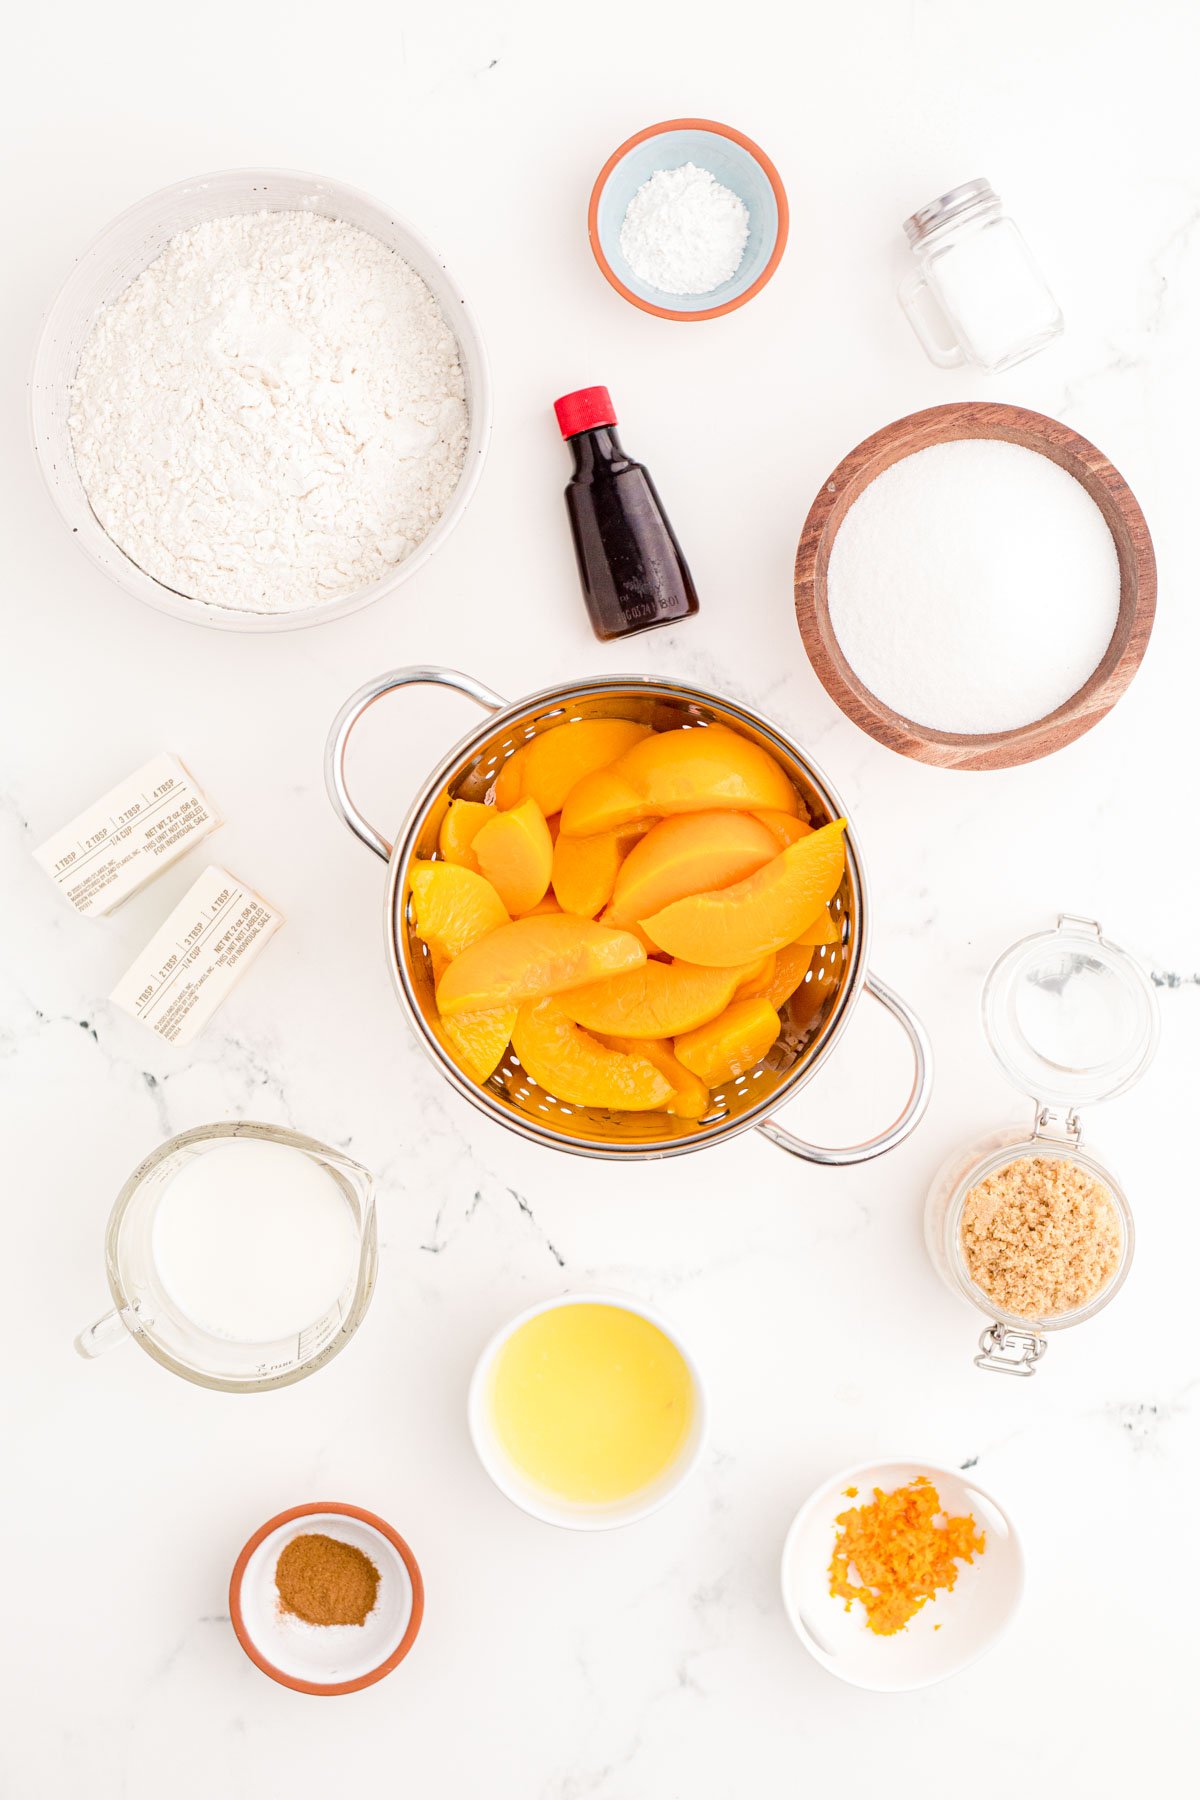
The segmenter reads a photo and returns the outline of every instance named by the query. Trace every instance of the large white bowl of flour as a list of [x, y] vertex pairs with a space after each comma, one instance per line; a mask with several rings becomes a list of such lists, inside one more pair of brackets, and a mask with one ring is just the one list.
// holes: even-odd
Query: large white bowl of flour
[[442, 546], [475, 492], [491, 432], [491, 385], [483, 341], [466, 300], [434, 249], [382, 204], [339, 183], [299, 172], [239, 170], [199, 177], [156, 192], [119, 217], [83, 252], [46, 316], [31, 372], [31, 415], [36, 453], [52, 498], [79, 545], [97, 566], [138, 599], [182, 619], [231, 630], [295, 629], [366, 607], [407, 580]]

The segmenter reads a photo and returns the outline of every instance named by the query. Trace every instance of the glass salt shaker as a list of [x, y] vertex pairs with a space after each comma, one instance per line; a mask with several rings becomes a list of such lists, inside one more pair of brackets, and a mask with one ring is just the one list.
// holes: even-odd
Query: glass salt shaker
[[[1158, 1000], [1148, 975], [1130, 955], [1104, 938], [1098, 922], [1060, 914], [1055, 930], [1038, 932], [1011, 946], [996, 962], [985, 981], [982, 998], [983, 1031], [1002, 1072], [1034, 1102], [1034, 1129], [1012, 1126], [995, 1130], [956, 1151], [936, 1175], [925, 1205], [924, 1226], [927, 1251], [943, 1282], [991, 1321], [980, 1336], [975, 1365], [984, 1371], [1030, 1376], [1047, 1348], [1046, 1333], [1083, 1323], [1111, 1303], [1127, 1275], [1134, 1248], [1133, 1216], [1120, 1183], [1097, 1152], [1082, 1148], [1081, 1107], [1126, 1092], [1145, 1072], [1158, 1045]], [[1007, 1313], [972, 1280], [962, 1248], [960, 1230], [966, 1196], [978, 1184], [1021, 1158], [1068, 1162], [1103, 1184], [1111, 1196], [1118, 1219], [1120, 1246], [1116, 1269], [1104, 1287], [1077, 1309], [1044, 1317]]]
[[930, 361], [943, 368], [969, 364], [998, 373], [1034, 354], [1063, 330], [1063, 317], [1020, 233], [988, 181], [980, 178], [958, 186], [928, 203], [904, 221], [904, 229], [919, 268], [900, 286], [898, 299]]

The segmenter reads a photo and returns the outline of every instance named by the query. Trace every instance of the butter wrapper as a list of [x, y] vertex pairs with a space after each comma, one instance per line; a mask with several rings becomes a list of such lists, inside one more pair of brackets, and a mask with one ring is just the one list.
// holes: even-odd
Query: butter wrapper
[[181, 761], [165, 753], [150, 761], [105, 795], [35, 851], [34, 857], [79, 914], [95, 916], [109, 914], [223, 822]]
[[187, 1044], [200, 1033], [285, 919], [260, 896], [217, 864], [205, 870], [111, 993], [112, 1002], [170, 1043]]

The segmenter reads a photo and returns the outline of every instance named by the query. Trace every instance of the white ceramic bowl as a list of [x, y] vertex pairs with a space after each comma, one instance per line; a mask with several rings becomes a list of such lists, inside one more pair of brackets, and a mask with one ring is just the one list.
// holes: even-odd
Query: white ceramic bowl
[[[909, 1461], [888, 1461], [842, 1470], [814, 1493], [796, 1515], [785, 1542], [782, 1561], [782, 1590], [785, 1610], [802, 1643], [822, 1666], [848, 1683], [870, 1690], [898, 1692], [929, 1686], [961, 1671], [988, 1651], [1010, 1623], [1024, 1587], [1024, 1558], [1012, 1521], [993, 1498], [960, 1471]], [[890, 1492], [921, 1475], [929, 1477], [944, 1505], [953, 1514], [971, 1513], [986, 1536], [986, 1550], [969, 1564], [960, 1563], [955, 1587], [926, 1603], [902, 1631], [884, 1638], [871, 1632], [857, 1602], [848, 1613], [843, 1600], [830, 1596], [828, 1571], [837, 1535], [835, 1519], [842, 1511], [869, 1501], [874, 1487]], [[856, 1486], [858, 1498], [847, 1498], [845, 1489]]]
[[[419, 1568], [409, 1546], [389, 1524], [374, 1514], [344, 1503], [322, 1502], [295, 1507], [267, 1521], [245, 1544], [233, 1571], [229, 1593], [231, 1620], [239, 1641], [252, 1662], [279, 1684], [310, 1695], [334, 1695], [355, 1692], [382, 1679], [404, 1659], [416, 1638], [423, 1618], [423, 1584]], [[281, 1611], [274, 1573], [281, 1554], [291, 1540], [308, 1533], [317, 1533], [354, 1545], [370, 1558], [381, 1576], [375, 1608], [361, 1626], [313, 1626]]]
[[[518, 1507], [543, 1522], [578, 1530], [602, 1530], [630, 1524], [649, 1515], [670, 1499], [692, 1472], [700, 1458], [707, 1438], [707, 1403], [700, 1371], [674, 1329], [655, 1310], [624, 1294], [600, 1291], [569, 1293], [529, 1307], [496, 1332], [485, 1347], [475, 1367], [468, 1394], [468, 1424], [474, 1447], [484, 1468], [500, 1491]], [[559, 1499], [529, 1481], [512, 1463], [497, 1438], [491, 1419], [491, 1382], [498, 1353], [516, 1330], [534, 1317], [558, 1307], [587, 1304], [605, 1305], [636, 1314], [655, 1326], [681, 1354], [691, 1378], [694, 1403], [691, 1431], [675, 1460], [654, 1484], [625, 1499], [601, 1505], [588, 1505]]]
[[[119, 216], [85, 248], [46, 314], [35, 352], [30, 382], [31, 421], [36, 455], [52, 499], [76, 541], [97, 567], [138, 599], [177, 618], [233, 631], [289, 630], [329, 621], [363, 608], [407, 582], [436, 553], [461, 518], [479, 480], [491, 432], [492, 399], [490, 375], [482, 338], [470, 307], [437, 253], [420, 235], [379, 202], [356, 190], [318, 176], [293, 171], [233, 170], [194, 178], [155, 192]], [[311, 212], [349, 222], [373, 234], [407, 261], [431, 289], [458, 341], [465, 382], [469, 424], [466, 457], [457, 488], [439, 522], [410, 556], [380, 581], [351, 594], [294, 611], [271, 615], [231, 610], [198, 601], [167, 588], [133, 563], [106, 533], [91, 510], [74, 464], [69, 427], [69, 389], [96, 312], [116, 299], [178, 233], [209, 219], [266, 210]]]

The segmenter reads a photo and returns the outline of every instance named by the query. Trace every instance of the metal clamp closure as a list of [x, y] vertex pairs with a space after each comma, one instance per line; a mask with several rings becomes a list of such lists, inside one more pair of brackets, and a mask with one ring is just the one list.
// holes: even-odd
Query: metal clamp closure
[[976, 1367], [987, 1372], [1025, 1377], [1033, 1376], [1037, 1362], [1045, 1353], [1047, 1346], [1046, 1339], [1030, 1332], [1015, 1330], [996, 1321], [984, 1330], [979, 1340], [979, 1352], [973, 1360]]
[[1076, 1109], [1072, 1106], [1064, 1110], [1035, 1101], [1035, 1120], [1033, 1139], [1046, 1139], [1078, 1146], [1083, 1136], [1082, 1122]]

